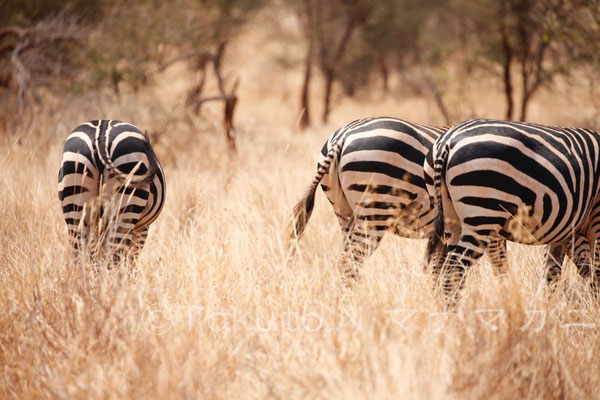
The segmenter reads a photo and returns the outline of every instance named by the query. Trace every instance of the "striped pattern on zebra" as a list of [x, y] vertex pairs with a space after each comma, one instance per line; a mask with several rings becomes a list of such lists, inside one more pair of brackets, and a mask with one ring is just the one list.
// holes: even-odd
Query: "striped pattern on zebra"
[[[344, 240], [344, 250], [340, 262], [342, 272], [346, 277], [355, 278], [358, 272], [357, 267], [376, 250], [385, 233], [389, 231], [406, 238], [427, 238], [433, 231], [433, 223], [436, 213], [426, 187], [423, 166], [426, 156], [435, 141], [446, 128], [420, 125], [393, 118], [369, 118], [355, 121], [337, 130], [327, 141], [321, 151], [316, 174], [304, 197], [293, 208], [293, 222], [289, 229], [291, 240], [299, 238], [303, 233], [313, 209], [316, 190], [320, 184], [332, 206], [342, 229]], [[492, 249], [491, 260], [499, 271], [504, 271], [506, 256], [506, 244], [502, 240]]]
[[84, 251], [95, 259], [107, 254], [117, 261], [125, 256], [133, 260], [145, 244], [150, 224], [157, 218], [163, 208], [165, 197], [165, 181], [163, 171], [146, 134], [131, 124], [114, 120], [98, 120], [85, 123], [76, 128], [66, 139], [58, 180], [58, 194], [76, 256]]
[[451, 128], [436, 141], [424, 167], [427, 174], [434, 174], [433, 186], [427, 185], [439, 209], [435, 234], [430, 237], [429, 252], [441, 245], [440, 239], [444, 234], [447, 239], [445, 247], [448, 252], [445, 265], [438, 264], [433, 268], [438, 274], [442, 267], [449, 268], [443, 283], [444, 294], [454, 296], [460, 286], [467, 268], [479, 259], [491, 241], [501, 238], [524, 244], [549, 244], [548, 280], [552, 281], [560, 275], [561, 260], [572, 253], [581, 275], [589, 277], [592, 260], [600, 256], [596, 244], [600, 236], [600, 135], [589, 129], [565, 128], [526, 123], [480, 119], [467, 121]]

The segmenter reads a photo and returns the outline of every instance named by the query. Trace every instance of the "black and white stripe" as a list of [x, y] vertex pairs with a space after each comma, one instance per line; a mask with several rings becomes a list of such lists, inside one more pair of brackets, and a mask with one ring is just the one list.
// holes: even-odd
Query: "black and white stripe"
[[[437, 212], [433, 207], [426, 187], [423, 166], [426, 156], [435, 141], [446, 128], [420, 125], [393, 118], [371, 118], [352, 122], [336, 131], [323, 146], [317, 168], [317, 172], [304, 197], [294, 208], [293, 214], [294, 222], [290, 234], [292, 239], [300, 237], [312, 212], [316, 190], [320, 183], [332, 206], [342, 229], [344, 240], [344, 252], [341, 262], [344, 275], [352, 277], [356, 275], [356, 267], [376, 249], [387, 231], [391, 231], [402, 237], [413, 238], [426, 238], [433, 232], [433, 222]], [[491, 259], [498, 269], [504, 269], [506, 254], [505, 241], [501, 241], [494, 247]]]
[[83, 250], [95, 258], [109, 253], [115, 260], [125, 255], [135, 257], [145, 243], [149, 226], [159, 215], [164, 204], [165, 194], [165, 181], [163, 171], [146, 134], [131, 124], [114, 120], [98, 120], [85, 123], [76, 128], [66, 139], [58, 181], [58, 193], [68, 230], [77, 255]]
[[[431, 237], [429, 249], [435, 249], [441, 236], [445, 235], [448, 254], [444, 267], [449, 269], [443, 287], [448, 296], [460, 287], [466, 269], [479, 259], [492, 241], [499, 238], [526, 244], [549, 244], [548, 279], [553, 281], [560, 273], [560, 265], [565, 255], [571, 255], [581, 274], [588, 277], [593, 260], [598, 260], [597, 242], [600, 235], [600, 202], [598, 197], [600, 177], [600, 135], [591, 130], [555, 127], [534, 124], [481, 119], [468, 121], [454, 127], [437, 139], [425, 165], [426, 173], [434, 175], [433, 186], [428, 187], [435, 197], [439, 212], [436, 233]], [[443, 264], [437, 264], [435, 269], [438, 273]]]

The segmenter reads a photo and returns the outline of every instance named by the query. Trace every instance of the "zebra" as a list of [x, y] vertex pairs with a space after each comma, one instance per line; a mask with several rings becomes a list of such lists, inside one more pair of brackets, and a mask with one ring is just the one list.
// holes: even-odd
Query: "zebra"
[[[443, 268], [447, 268], [442, 286], [444, 294], [452, 299], [460, 287], [467, 269], [480, 258], [490, 243], [502, 239], [524, 244], [546, 244], [547, 281], [552, 285], [560, 276], [562, 259], [570, 253], [581, 275], [588, 278], [600, 253], [596, 245], [600, 235], [600, 135], [592, 130], [541, 125], [537, 124], [486, 119], [477, 119], [464, 122], [451, 128], [436, 140], [424, 166], [426, 173], [435, 177], [427, 186], [435, 201], [438, 211], [435, 223], [436, 228], [428, 243], [427, 260], [434, 263], [434, 273], [439, 276]], [[434, 260], [443, 246], [447, 252], [445, 259]], [[595, 279], [599, 277], [600, 271], [595, 267]], [[444, 238], [446, 242], [444, 247], [440, 241]]]
[[[426, 180], [432, 178], [424, 176], [423, 162], [434, 142], [447, 128], [421, 125], [394, 118], [382, 117], [356, 120], [337, 130], [322, 147], [315, 177], [302, 198], [293, 208], [293, 220], [289, 228], [289, 237], [293, 242], [302, 235], [312, 212], [316, 190], [320, 184], [334, 211], [342, 230], [344, 241], [344, 249], [340, 261], [340, 267], [345, 278], [350, 282], [357, 277], [359, 266], [375, 251], [386, 232], [390, 231], [402, 237], [426, 239], [433, 231], [433, 223], [436, 213], [426, 186]], [[506, 245], [504, 241], [497, 241], [489, 249], [488, 254], [497, 271], [504, 272], [506, 267]]]
[[116, 120], [93, 120], [79, 126], [66, 138], [58, 179], [58, 195], [75, 255], [82, 255], [84, 250], [95, 260], [108, 254], [116, 262], [122, 259], [135, 260], [145, 243], [150, 224], [156, 220], [163, 207], [165, 199], [165, 180], [163, 171], [146, 134], [132, 124]]

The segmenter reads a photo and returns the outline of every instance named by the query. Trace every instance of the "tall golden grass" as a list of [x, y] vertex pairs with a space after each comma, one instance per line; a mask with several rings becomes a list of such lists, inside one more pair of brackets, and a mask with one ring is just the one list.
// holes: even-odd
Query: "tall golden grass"
[[[391, 115], [423, 123], [441, 123], [439, 115], [428, 99], [411, 99], [396, 92], [385, 100], [339, 101], [330, 125], [318, 126], [300, 135], [292, 126], [297, 115], [294, 100], [272, 89], [266, 93], [251, 88], [261, 82], [255, 69], [242, 70], [247, 82], [237, 118], [240, 154], [230, 159], [219, 126], [190, 115], [187, 123], [172, 118], [182, 96], [163, 87], [117, 99], [94, 94], [73, 99], [62, 98], [17, 120], [0, 133], [0, 368], [0, 398], [598, 398], [600, 394], [600, 309], [571, 265], [567, 265], [556, 292], [546, 290], [541, 248], [509, 245], [510, 274], [503, 278], [496, 277], [485, 259], [470, 271], [456, 314], [443, 314], [441, 303], [431, 290], [431, 277], [422, 270], [423, 242], [387, 236], [376, 253], [363, 266], [361, 284], [347, 290], [334, 263], [342, 247], [339, 228], [327, 201], [319, 189], [314, 214], [294, 256], [288, 257], [282, 236], [293, 205], [314, 173], [319, 148], [336, 127], [362, 116]], [[70, 259], [70, 249], [56, 191], [56, 177], [64, 138], [80, 122], [101, 118], [123, 119], [149, 131], [168, 180], [165, 210], [153, 226], [135, 272], [125, 268], [95, 271]], [[558, 124], [597, 117], [564, 99], [546, 94], [534, 102], [532, 120]], [[450, 97], [456, 109], [464, 108], [463, 115], [502, 116], [502, 98], [498, 90], [481, 92], [483, 85], [470, 82], [469, 96]]]

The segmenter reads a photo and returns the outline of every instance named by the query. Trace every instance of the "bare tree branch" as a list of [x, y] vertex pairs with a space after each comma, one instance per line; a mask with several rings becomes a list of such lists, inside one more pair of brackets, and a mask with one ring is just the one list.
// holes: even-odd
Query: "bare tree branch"
[[433, 93], [436, 104], [438, 107], [444, 118], [446, 125], [451, 125], [451, 120], [450, 115], [443, 99], [442, 93], [439, 88], [433, 77], [428, 74], [429, 73], [424, 72], [423, 75], [425, 81]]
[[9, 57], [13, 69], [12, 73], [17, 83], [17, 98], [20, 112], [22, 112], [29, 100], [37, 98], [36, 87], [49, 82], [54, 78], [67, 71], [67, 67], [62, 63], [60, 45], [65, 42], [71, 43], [78, 42], [85, 36], [86, 29], [79, 21], [65, 12], [62, 12], [55, 16], [41, 21], [31, 27], [27, 28], [16, 26], [11, 26], [0, 30], [0, 40], [11, 39], [0, 48], [0, 57]]
[[6, 37], [11, 35], [16, 36], [20, 39], [24, 37], [27, 32], [28, 31], [24, 28], [17, 26], [10, 26], [2, 29], [0, 29], [0, 40], [2, 40]]
[[164, 63], [158, 67], [157, 72], [163, 72], [167, 68], [173, 64], [182, 61], [186, 61], [192, 58], [198, 57], [199, 58], [207, 61], [213, 59], [214, 55], [210, 52], [205, 50], [194, 49], [184, 54], [178, 56]]
[[[214, 101], [222, 101], [224, 105], [223, 114], [223, 120], [227, 141], [232, 154], [236, 153], [237, 146], [234, 134], [235, 130], [233, 122], [234, 114], [238, 99], [236, 92], [239, 85], [239, 79], [236, 80], [229, 92], [225, 87], [225, 81], [222, 75], [221, 70], [222, 60], [227, 42], [221, 42], [213, 53], [205, 50], [193, 50], [187, 53], [177, 57], [163, 65], [163, 70], [167, 66], [179, 61], [188, 60], [194, 57], [202, 57], [196, 67], [201, 71], [200, 83], [189, 91], [186, 101], [186, 105], [191, 108], [193, 112], [199, 112], [204, 103]], [[201, 96], [206, 80], [206, 65], [209, 61], [212, 65], [212, 69], [217, 82], [219, 95]]]

